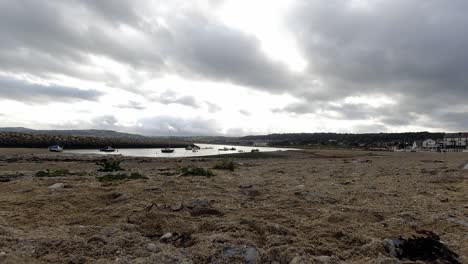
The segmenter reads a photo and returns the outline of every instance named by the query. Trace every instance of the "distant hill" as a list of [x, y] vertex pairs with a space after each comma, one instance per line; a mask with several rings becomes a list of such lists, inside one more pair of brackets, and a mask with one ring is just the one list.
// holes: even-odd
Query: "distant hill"
[[277, 134], [261, 135], [238, 137], [189, 137], [184, 139], [195, 142], [206, 143], [248, 145], [290, 146], [297, 147], [319, 147], [362, 148], [389, 148], [393, 146], [401, 146], [413, 144], [414, 141], [421, 141], [427, 139], [432, 139], [437, 140], [442, 139], [445, 133], [417, 132], [406, 132], [404, 133], [367, 133], [363, 134], [341, 133], [291, 133]]
[[107, 130], [36, 130], [20, 127], [7, 127], [5, 128], [0, 128], [0, 147], [14, 147], [37, 148], [44, 148], [56, 144], [64, 146], [66, 148], [98, 148], [106, 146], [111, 146], [115, 148], [159, 148], [171, 146], [172, 147], [184, 147], [192, 143], [184, 139], [172, 139], [170, 142], [168, 138], [145, 137], [141, 135], [125, 133], [115, 131]]
[[143, 139], [148, 139], [149, 137], [144, 136], [136, 134], [124, 133], [111, 130], [99, 130], [95, 129], [83, 130], [38, 130], [21, 127], [0, 127], [0, 132], [10, 132], [25, 133], [47, 135], [53, 135], [76, 136], [86, 136], [90, 137], [111, 138], [134, 139], [140, 140]]

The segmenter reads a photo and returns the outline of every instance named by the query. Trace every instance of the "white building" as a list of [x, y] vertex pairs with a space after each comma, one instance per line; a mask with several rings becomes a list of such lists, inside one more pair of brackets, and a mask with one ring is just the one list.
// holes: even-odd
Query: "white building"
[[461, 150], [466, 149], [468, 144], [468, 133], [464, 132], [466, 133], [449, 133], [445, 134], [443, 144], [445, 149], [450, 150], [450, 149], [455, 150], [453, 149]]
[[436, 140], [431, 139], [427, 139], [422, 142], [422, 148], [425, 150], [437, 150], [437, 149], [439, 145]]

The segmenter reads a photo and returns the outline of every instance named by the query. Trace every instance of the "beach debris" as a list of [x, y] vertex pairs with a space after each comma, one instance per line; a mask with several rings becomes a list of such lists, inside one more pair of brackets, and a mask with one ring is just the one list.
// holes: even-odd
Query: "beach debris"
[[65, 188], [65, 184], [61, 183], [56, 183], [48, 187], [49, 189], [54, 190], [58, 190], [63, 189]]
[[412, 261], [422, 260], [423, 261], [440, 261], [443, 263], [456, 264], [460, 263], [458, 260], [458, 255], [441, 242], [439, 236], [430, 231], [420, 231], [417, 233], [425, 235], [420, 237], [413, 236], [413, 238], [406, 239], [400, 236], [398, 239], [386, 239], [383, 241], [383, 245], [386, 251], [391, 255], [399, 259], [408, 259]]

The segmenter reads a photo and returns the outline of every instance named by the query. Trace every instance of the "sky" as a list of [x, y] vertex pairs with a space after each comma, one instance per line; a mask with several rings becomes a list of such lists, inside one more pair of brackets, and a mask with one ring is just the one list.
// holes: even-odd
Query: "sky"
[[457, 132], [468, 129], [468, 15], [468, 1], [422, 0], [193, 0], [139, 0], [67, 0], [0, 0], [0, 126], [19, 126], [37, 129], [109, 129], [147, 135], [213, 135], [236, 136], [260, 134], [298, 132], [336, 132], [343, 133], [433, 131]]

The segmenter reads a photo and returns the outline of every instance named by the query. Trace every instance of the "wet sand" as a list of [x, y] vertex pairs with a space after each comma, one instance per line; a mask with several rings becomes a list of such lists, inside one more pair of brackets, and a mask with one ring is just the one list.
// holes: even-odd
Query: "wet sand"
[[[185, 166], [212, 167], [225, 157], [164, 159], [121, 157], [123, 173], [139, 172], [148, 178], [116, 182], [100, 182], [95, 178], [108, 173], [98, 172], [96, 163], [102, 156], [62, 154], [51, 154], [43, 150], [21, 149], [0, 149], [0, 179], [8, 179], [0, 183], [0, 263], [289, 263], [400, 263], [385, 251], [382, 242], [385, 238], [410, 237], [423, 229], [440, 235], [440, 240], [460, 256], [460, 263], [468, 263], [468, 171], [461, 168], [468, 160], [468, 153], [404, 153], [349, 151], [291, 151], [233, 157], [239, 165], [234, 171], [214, 170], [214, 177], [192, 176], [180, 176], [180, 168]], [[65, 169], [69, 171], [66, 175], [57, 177], [35, 177], [35, 172], [47, 169]], [[54, 190], [47, 187], [62, 182], [65, 187]], [[401, 263], [421, 263], [403, 259]]]

